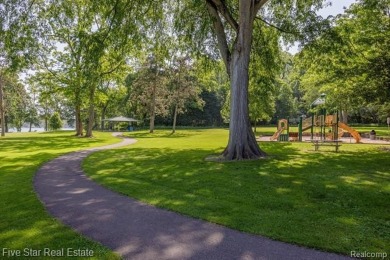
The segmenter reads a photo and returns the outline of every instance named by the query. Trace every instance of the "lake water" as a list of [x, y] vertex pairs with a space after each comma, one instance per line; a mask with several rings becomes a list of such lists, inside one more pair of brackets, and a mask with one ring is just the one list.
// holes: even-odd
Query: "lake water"
[[[44, 128], [38, 127], [39, 128], [35, 127], [32, 127], [31, 130], [33, 132], [43, 132], [45, 131]], [[23, 127], [22, 126], [21, 132], [29, 132], [29, 128]], [[17, 132], [16, 128], [9, 128], [9, 132]], [[75, 128], [61, 128], [61, 130], [75, 130]]]

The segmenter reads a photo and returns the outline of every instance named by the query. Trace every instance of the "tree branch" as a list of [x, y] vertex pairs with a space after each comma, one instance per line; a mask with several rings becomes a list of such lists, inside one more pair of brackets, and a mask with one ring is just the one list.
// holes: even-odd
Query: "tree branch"
[[58, 76], [56, 72], [50, 69], [47, 63], [46, 62], [46, 57], [42, 57], [44, 56], [42, 54], [38, 54], [41, 59], [43, 65], [46, 70], [57, 80], [61, 83], [66, 84], [70, 83], [66, 80], [64, 80], [59, 77]]
[[276, 29], [280, 31], [281, 32], [291, 34], [297, 35], [300, 33], [298, 32], [287, 31], [273, 24], [272, 24], [265, 20], [257, 16], [256, 15], [255, 19], [259, 20], [264, 23], [271, 27]]
[[105, 35], [101, 41], [102, 45], [104, 42], [108, 37], [110, 33], [113, 28], [114, 21], [116, 16], [118, 12], [117, 12], [119, 1], [117, 0], [114, 5], [112, 9], [110, 10], [109, 15], [106, 16], [108, 17], [112, 15], [110, 14], [113, 14], [111, 18], [111, 20], [109, 24], [108, 29]]
[[227, 37], [225, 32], [224, 29], [223, 24], [219, 15], [216, 7], [211, 0], [206, 0], [206, 3], [208, 11], [212, 19], [213, 23], [213, 27], [215, 31], [216, 37], [217, 35], [218, 47], [219, 49], [223, 60], [226, 67], [227, 72], [230, 77], [230, 63], [231, 55], [227, 41]]
[[100, 77], [102, 77], [102, 76], [110, 74], [117, 70], [120, 66], [124, 64], [124, 61], [120, 61], [119, 63], [114, 66], [110, 69], [106, 71], [100, 73]]
[[261, 7], [265, 5], [269, 0], [256, 0], [255, 3], [254, 9], [255, 13], [255, 15], [256, 15], [258, 11], [259, 11]]
[[239, 26], [237, 22], [229, 11], [224, 0], [211, 0], [206, 2], [212, 2], [216, 8], [226, 20], [235, 31], [238, 32], [239, 28]]

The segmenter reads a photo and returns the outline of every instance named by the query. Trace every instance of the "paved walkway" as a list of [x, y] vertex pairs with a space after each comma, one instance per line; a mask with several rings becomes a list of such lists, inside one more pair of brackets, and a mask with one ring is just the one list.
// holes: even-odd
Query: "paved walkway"
[[234, 230], [185, 216], [148, 205], [106, 189], [97, 184], [84, 175], [81, 166], [82, 160], [94, 151], [105, 149], [110, 149], [134, 143], [134, 139], [123, 139], [122, 143], [68, 154], [51, 161], [42, 166], [38, 171], [34, 180], [35, 189], [40, 199], [46, 207], [48, 212], [65, 224], [84, 235], [107, 246], [127, 259], [140, 259], [144, 260], [153, 259], [284, 259], [293, 259], [322, 259], [336, 260], [349, 258], [339, 255], [322, 252], [239, 232]]

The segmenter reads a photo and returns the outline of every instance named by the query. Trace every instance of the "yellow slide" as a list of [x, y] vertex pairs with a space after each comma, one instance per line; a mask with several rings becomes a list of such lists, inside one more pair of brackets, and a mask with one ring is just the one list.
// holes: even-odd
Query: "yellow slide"
[[280, 119], [278, 122], [278, 129], [270, 139], [271, 141], [274, 140], [278, 139], [279, 135], [285, 130], [287, 129], [288, 125], [288, 121], [285, 119]]
[[277, 130], [270, 139], [272, 141], [278, 139], [279, 136], [282, 131], [283, 133], [284, 128], [281, 128]]
[[359, 143], [361, 141], [361, 137], [359, 133], [355, 130], [347, 125], [341, 122], [338, 122], [338, 126], [344, 130], [345, 130], [351, 134], [356, 141], [356, 143]]

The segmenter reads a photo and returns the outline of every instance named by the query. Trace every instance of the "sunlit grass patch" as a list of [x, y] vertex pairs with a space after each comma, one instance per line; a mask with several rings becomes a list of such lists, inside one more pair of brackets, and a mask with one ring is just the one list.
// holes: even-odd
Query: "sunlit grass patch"
[[315, 152], [310, 143], [289, 143], [267, 142], [259, 144], [269, 155], [268, 159], [230, 163], [205, 161], [206, 156], [219, 154], [227, 144], [228, 130], [209, 129], [192, 131], [188, 130], [179, 130], [177, 137], [159, 129], [154, 135], [146, 132], [135, 132], [128, 134], [139, 140], [135, 145], [113, 151], [104, 151], [91, 155], [84, 163], [84, 168], [93, 179], [111, 189], [154, 205], [251, 233], [263, 235], [280, 240], [325, 250], [349, 254], [351, 250], [383, 251], [390, 247], [389, 206], [390, 196], [389, 189], [390, 185], [386, 169], [390, 167], [388, 151], [379, 150], [377, 146], [357, 144], [343, 144], [341, 152], [327, 151]]

